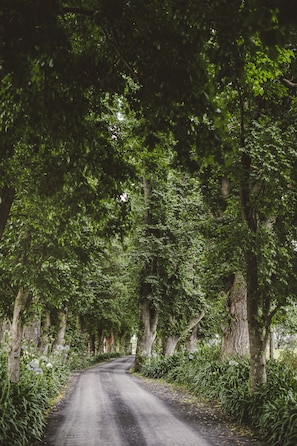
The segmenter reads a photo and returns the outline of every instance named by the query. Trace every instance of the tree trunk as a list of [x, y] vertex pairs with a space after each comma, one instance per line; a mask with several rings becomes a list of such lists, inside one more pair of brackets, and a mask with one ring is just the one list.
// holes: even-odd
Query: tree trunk
[[147, 359], [151, 358], [153, 344], [156, 337], [157, 326], [158, 322], [158, 312], [153, 305], [148, 299], [140, 303], [141, 321], [136, 352], [135, 363], [134, 367], [136, 371], [139, 371], [143, 362]]
[[234, 278], [233, 284], [228, 296], [228, 299], [226, 303], [226, 308], [229, 315], [229, 320], [222, 327], [223, 334], [221, 352], [221, 358], [224, 358], [232, 356], [237, 356], [241, 357], [249, 355], [249, 336], [247, 316], [247, 289], [246, 282], [242, 274], [236, 274]]
[[90, 334], [89, 337], [89, 352], [91, 356], [94, 356], [96, 352], [96, 335], [94, 334]]
[[275, 359], [275, 340], [274, 331], [271, 329], [269, 333], [269, 355], [270, 359]]
[[[195, 346], [193, 345], [197, 338], [198, 327], [199, 323], [203, 318], [205, 316], [205, 312], [206, 311], [202, 310], [199, 316], [192, 318], [183, 332], [181, 336], [181, 339], [185, 339], [186, 340], [190, 350], [194, 349]], [[191, 347], [190, 349], [190, 345], [191, 343]]]
[[190, 335], [188, 342], [188, 349], [190, 352], [194, 352], [197, 348], [198, 336], [198, 332], [199, 324], [197, 324], [193, 329]]
[[261, 316], [261, 302], [262, 300], [258, 290], [257, 260], [256, 255], [253, 251], [249, 251], [246, 256], [247, 258], [247, 309], [249, 332], [251, 371], [250, 375], [251, 385], [251, 392], [253, 393], [259, 389], [262, 385], [266, 383], [266, 356], [267, 336], [265, 336], [265, 326]]
[[104, 353], [104, 330], [102, 329], [98, 329], [97, 336], [97, 350], [99, 354], [102, 353]]
[[8, 376], [10, 381], [14, 383], [19, 382], [20, 368], [20, 357], [22, 336], [24, 323], [23, 322], [23, 314], [30, 302], [30, 293], [28, 289], [20, 288], [16, 297], [14, 305], [13, 318], [11, 324], [10, 331], [11, 339], [10, 344], [8, 350]]
[[38, 321], [35, 315], [35, 320], [30, 322], [24, 326], [23, 332], [23, 336], [22, 337], [24, 341], [28, 341], [34, 344], [36, 348], [40, 342], [40, 336], [41, 324], [40, 317]]
[[[144, 261], [142, 267], [140, 274], [140, 295], [139, 304], [140, 316], [137, 347], [134, 367], [136, 371], [140, 370], [143, 362], [151, 357], [152, 348], [156, 335], [159, 313], [153, 301], [153, 292], [152, 285], [147, 280], [148, 277], [154, 275], [156, 271], [156, 259], [152, 256]], [[144, 221], [146, 228], [146, 235], [149, 237], [152, 233], [152, 227], [151, 200], [152, 190], [150, 180], [146, 178], [143, 178], [143, 184], [145, 208]]]
[[112, 330], [111, 328], [110, 333], [108, 337], [106, 337], [105, 351], [108, 352], [114, 352], [115, 350], [115, 337], [113, 329]]
[[176, 347], [180, 338], [180, 336], [178, 335], [170, 335], [165, 339], [163, 352], [164, 354], [164, 356], [172, 356], [174, 353], [176, 349]]
[[[41, 326], [41, 317], [40, 310], [35, 309], [34, 314], [33, 312], [32, 316], [29, 321], [25, 323], [23, 331], [22, 339], [25, 341], [29, 341], [29, 342], [34, 344], [34, 347], [36, 347], [40, 344]], [[32, 300], [33, 305], [38, 303], [39, 299], [39, 298], [35, 296]]]
[[48, 355], [50, 347], [50, 339], [51, 319], [51, 315], [50, 310], [46, 310], [45, 317], [44, 315], [44, 320], [42, 320], [41, 329], [40, 348], [39, 346], [40, 352], [44, 355]]
[[[251, 169], [252, 161], [249, 153], [243, 150], [241, 154], [241, 168], [240, 195], [242, 215], [243, 219], [246, 223], [249, 231], [249, 236], [248, 245], [245, 251], [247, 288], [247, 313], [249, 333], [251, 370], [250, 371], [250, 378], [251, 392], [254, 393], [266, 382], [266, 336], [264, 336], [265, 328], [265, 323], [261, 315], [261, 309], [263, 309], [263, 304], [262, 297], [259, 290], [258, 271], [257, 242], [257, 237], [259, 218], [257, 211], [253, 206], [251, 176]], [[240, 130], [240, 144], [243, 149], [245, 145], [245, 122], [244, 99], [240, 87], [238, 87], [241, 119]]]
[[66, 329], [67, 325], [67, 309], [64, 309], [59, 311], [59, 324], [56, 341], [56, 345], [63, 346], [65, 338]]

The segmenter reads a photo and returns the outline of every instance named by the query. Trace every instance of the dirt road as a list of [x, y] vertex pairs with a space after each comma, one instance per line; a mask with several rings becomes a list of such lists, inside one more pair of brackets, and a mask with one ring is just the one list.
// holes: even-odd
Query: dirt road
[[[147, 390], [147, 385], [143, 385], [142, 381], [128, 372], [134, 358], [126, 357], [104, 363], [89, 369], [77, 375], [74, 380], [67, 396], [50, 418], [43, 445], [54, 446], [192, 446], [213, 446], [217, 443], [202, 437], [199, 431], [199, 425], [186, 417], [171, 404], [167, 404], [160, 398]], [[225, 443], [221, 437], [219, 445], [227, 444], [231, 445], [248, 444], [258, 445], [258, 443], [241, 443], [232, 441]]]

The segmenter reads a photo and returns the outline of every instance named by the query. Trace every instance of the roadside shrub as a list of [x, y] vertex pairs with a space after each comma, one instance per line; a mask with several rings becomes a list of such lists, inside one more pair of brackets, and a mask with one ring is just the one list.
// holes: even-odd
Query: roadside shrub
[[206, 400], [213, 400], [220, 401], [223, 408], [236, 421], [247, 424], [256, 429], [263, 440], [267, 441], [270, 446], [295, 446], [297, 442], [297, 377], [295, 363], [295, 355], [287, 353], [283, 361], [269, 360], [267, 366], [267, 383], [257, 392], [251, 395], [249, 384], [250, 364], [248, 358], [240, 359], [236, 358], [220, 361], [217, 348], [212, 349], [208, 347], [204, 349], [200, 348], [195, 354], [189, 353], [177, 354], [171, 357], [156, 359], [145, 365], [142, 373], [153, 378], [163, 378], [167, 380], [184, 386], [197, 396], [201, 397]]
[[141, 372], [144, 376], [157, 379], [160, 378], [168, 378], [168, 373], [173, 371], [183, 363], [183, 354], [177, 353], [171, 356], [151, 358], [150, 360], [143, 364]]
[[118, 352], [108, 352], [104, 353], [101, 353], [94, 356], [88, 359], [88, 363], [91, 364], [96, 364], [108, 359], [117, 358], [123, 355], [122, 353]]
[[21, 363], [21, 368], [20, 381], [16, 383], [10, 383], [7, 377], [7, 352], [2, 348], [0, 358], [0, 375], [1, 379], [0, 400], [0, 444], [4, 446], [26, 446], [31, 444], [40, 439], [43, 432], [46, 412], [50, 405], [51, 400], [59, 393], [61, 386], [65, 384], [69, 375], [69, 370], [66, 365], [62, 363], [59, 357], [48, 358], [44, 356], [38, 357], [32, 350], [24, 348]]
[[249, 390], [249, 361], [246, 359], [234, 359], [236, 358], [224, 361], [224, 367], [220, 368], [222, 373], [219, 379], [219, 384], [220, 388], [219, 397], [223, 407], [231, 416], [233, 418], [240, 422], [248, 422], [251, 403], [251, 396]]

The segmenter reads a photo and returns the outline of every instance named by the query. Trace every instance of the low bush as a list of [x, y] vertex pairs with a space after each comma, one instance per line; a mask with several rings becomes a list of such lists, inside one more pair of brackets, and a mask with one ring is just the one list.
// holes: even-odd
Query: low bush
[[155, 359], [144, 365], [142, 372], [145, 376], [156, 378], [163, 378], [168, 381], [183, 385], [194, 394], [206, 400], [214, 400], [219, 401], [224, 409], [236, 421], [247, 424], [256, 429], [263, 440], [267, 441], [270, 446], [295, 446], [297, 442], [297, 375], [294, 360], [295, 356], [291, 354], [284, 355], [284, 360], [278, 361], [270, 360], [267, 365], [267, 382], [257, 393], [250, 394], [249, 381], [250, 365], [248, 359], [242, 359], [234, 358], [222, 361], [219, 359], [218, 348], [201, 348], [193, 354], [185, 353], [176, 354], [172, 357]]

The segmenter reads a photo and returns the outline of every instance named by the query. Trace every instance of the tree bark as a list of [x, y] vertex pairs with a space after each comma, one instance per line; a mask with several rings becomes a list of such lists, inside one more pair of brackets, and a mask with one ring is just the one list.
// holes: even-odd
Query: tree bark
[[10, 329], [11, 341], [8, 350], [8, 375], [10, 382], [15, 383], [19, 381], [20, 373], [20, 360], [21, 344], [24, 324], [23, 319], [23, 314], [25, 310], [29, 304], [31, 299], [29, 290], [24, 288], [20, 288], [17, 295], [15, 300], [14, 307], [13, 316]]
[[233, 356], [237, 356], [241, 357], [249, 355], [249, 336], [247, 316], [247, 287], [246, 282], [242, 274], [236, 274], [234, 278], [233, 284], [228, 296], [226, 304], [226, 309], [229, 315], [229, 319], [222, 327], [223, 334], [221, 352], [221, 358], [224, 358]]
[[56, 340], [56, 345], [58, 345], [63, 346], [65, 338], [65, 336], [67, 325], [67, 309], [62, 309], [64, 310], [60, 310], [59, 315], [59, 325]]
[[[199, 316], [192, 318], [186, 328], [183, 332], [181, 336], [181, 339], [187, 339], [189, 347], [190, 347], [190, 343], [192, 345], [191, 349], [193, 348], [194, 340], [194, 338], [197, 338], [197, 335], [198, 326], [200, 322], [205, 315], [205, 311], [203, 310], [202, 310]], [[194, 332], [196, 332], [196, 335], [193, 336]]]
[[188, 349], [190, 352], [194, 352], [197, 348], [197, 344], [198, 340], [197, 335], [198, 337], [198, 331], [199, 325], [197, 324], [193, 329], [190, 335], [188, 342]]
[[275, 359], [275, 340], [274, 331], [271, 329], [269, 332], [269, 358], [271, 359]]
[[109, 353], [110, 352], [114, 352], [115, 350], [115, 336], [114, 331], [115, 330], [111, 329], [109, 334], [110, 335], [106, 337], [105, 351]]
[[[14, 304], [13, 315], [10, 330], [11, 341], [8, 350], [8, 376], [10, 381], [14, 383], [19, 381], [20, 369], [20, 355], [24, 324], [24, 312], [29, 305], [32, 297], [30, 290], [20, 285]], [[27, 255], [30, 245], [30, 231], [26, 227], [24, 235], [24, 250], [19, 260], [22, 265], [26, 265], [28, 261]]]
[[180, 339], [180, 336], [178, 335], [170, 335], [165, 339], [163, 352], [164, 354], [164, 356], [172, 356], [174, 353], [176, 349], [178, 343]]
[[156, 338], [158, 321], [159, 314], [153, 304], [149, 300], [145, 300], [140, 304], [141, 320], [140, 335], [138, 339], [136, 351], [135, 363], [134, 367], [136, 371], [139, 371], [144, 360], [151, 358], [152, 354], [152, 350], [153, 344]]
[[[29, 321], [25, 323], [23, 330], [22, 340], [27, 341], [34, 344], [35, 349], [39, 344], [40, 346], [41, 326], [41, 317], [40, 310], [35, 309], [35, 310], [31, 317]], [[33, 303], [38, 303], [39, 299], [38, 297], [34, 296], [31, 301]]]
[[93, 333], [89, 335], [89, 352], [91, 356], [94, 356], [96, 352], [96, 335]]
[[251, 387], [251, 392], [253, 393], [259, 389], [262, 385], [266, 383], [266, 355], [267, 337], [265, 334], [265, 326], [261, 316], [261, 297], [258, 288], [257, 259], [256, 255], [254, 251], [249, 251], [246, 253], [247, 263], [247, 309], [249, 332], [251, 371], [250, 375]]
[[143, 362], [147, 359], [151, 358], [153, 344], [156, 337], [157, 328], [158, 320], [158, 312], [154, 306], [149, 300], [146, 299], [141, 302], [140, 307], [141, 321], [138, 340], [136, 352], [135, 363], [134, 367], [136, 371], [139, 371]]
[[98, 329], [97, 334], [97, 350], [99, 354], [102, 353], [104, 353], [104, 330], [102, 329]]
[[40, 345], [39, 349], [43, 355], [48, 355], [50, 347], [50, 339], [51, 319], [51, 314], [50, 310], [47, 310], [45, 314], [44, 319], [42, 322], [41, 327], [41, 332]]

